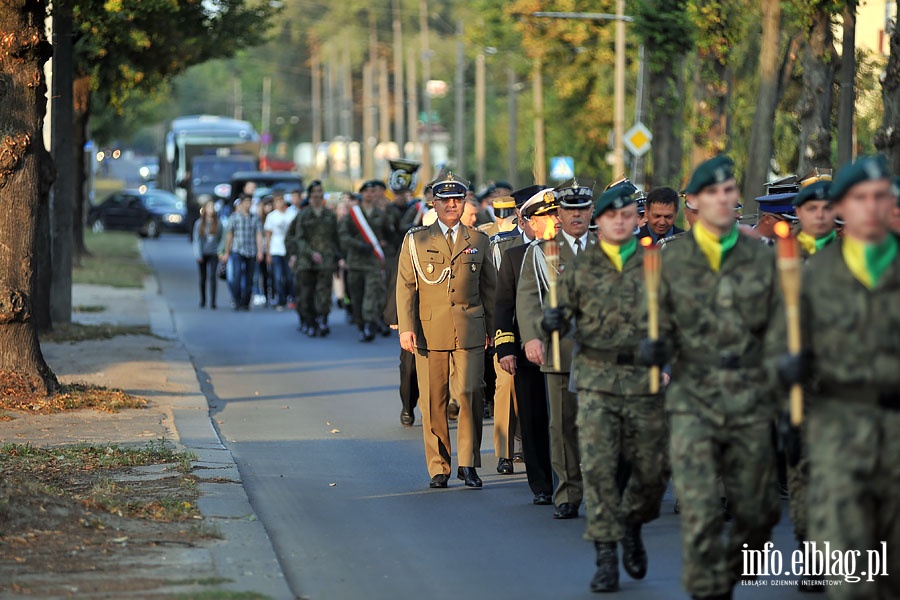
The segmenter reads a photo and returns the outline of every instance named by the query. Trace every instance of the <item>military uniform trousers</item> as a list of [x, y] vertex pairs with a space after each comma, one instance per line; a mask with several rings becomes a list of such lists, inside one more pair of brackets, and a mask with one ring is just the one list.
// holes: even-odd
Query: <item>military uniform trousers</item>
[[493, 358], [493, 369], [496, 375], [493, 412], [494, 422], [494, 442], [495, 456], [499, 458], [511, 458], [514, 452], [515, 432], [517, 428], [517, 409], [516, 392], [514, 382], [514, 376], [506, 372], [500, 366], [498, 357], [494, 353]]
[[459, 467], [481, 467], [480, 436], [475, 432], [482, 428], [482, 416], [476, 413], [484, 404], [478, 399], [483, 393], [483, 348], [461, 349], [450, 351], [431, 351], [419, 348], [416, 353], [416, 369], [419, 386], [419, 406], [422, 417], [426, 463], [430, 477], [440, 474], [450, 475], [451, 465], [451, 448], [447, 407], [451, 395], [459, 402], [459, 414], [457, 420], [457, 458]]
[[[682, 582], [688, 593], [702, 597], [728, 593], [743, 571], [742, 554], [743, 544], [748, 544], [748, 549], [762, 549], [779, 517], [780, 505], [776, 484], [776, 469], [770, 422], [766, 420], [742, 425], [716, 423], [703, 416], [690, 413], [670, 413], [670, 458], [675, 492], [680, 504], [683, 567]], [[723, 514], [717, 478], [718, 473], [722, 478], [734, 520], [727, 538], [723, 539]]]
[[521, 351], [517, 355], [516, 373], [514, 380], [518, 410], [518, 419], [521, 432], [523, 457], [526, 465], [526, 474], [530, 489], [535, 494], [541, 493], [550, 494], [553, 490], [553, 479], [550, 452], [549, 419], [547, 396], [544, 376], [539, 367], [527, 360]]
[[[626, 524], [644, 524], [656, 519], [660, 513], [660, 506], [670, 475], [668, 464], [668, 425], [662, 396], [622, 396], [592, 390], [578, 389], [578, 435], [582, 465], [587, 522], [586, 539], [603, 542], [616, 542], [624, 537]], [[618, 478], [620, 457], [628, 464], [631, 472], [621, 494]]]
[[802, 453], [796, 465], [787, 465], [787, 483], [789, 495], [789, 514], [794, 527], [795, 536], [800, 541], [806, 540], [808, 535], [808, 507], [809, 465], [808, 450], [804, 442], [802, 449]]
[[[835, 399], [823, 401], [817, 400], [807, 417], [810, 469], [809, 498], [809, 537], [821, 551], [823, 542], [828, 541], [832, 552], [858, 550], [855, 574], [866, 571], [867, 575], [855, 583], [844, 581], [839, 585], [827, 586], [828, 597], [838, 599], [883, 600], [900, 598], [900, 460], [900, 411]], [[887, 545], [887, 559], [878, 572], [889, 574], [875, 576], [869, 581], [868, 550], [881, 552], [883, 540]]]
[[328, 269], [303, 269], [299, 271], [300, 277], [300, 297], [298, 305], [298, 311], [302, 319], [311, 320], [321, 316], [327, 316], [330, 311], [332, 299], [333, 287], [332, 271]]
[[583, 488], [578, 441], [577, 418], [578, 409], [577, 396], [569, 388], [569, 373], [546, 373], [546, 380], [550, 419], [549, 423], [550, 437], [551, 465], [557, 481], [553, 499], [556, 507], [566, 502], [579, 507], [583, 498]]
[[380, 322], [386, 299], [386, 285], [383, 270], [362, 270], [350, 268], [347, 273], [349, 295], [351, 299], [354, 323], [361, 329], [366, 322]]

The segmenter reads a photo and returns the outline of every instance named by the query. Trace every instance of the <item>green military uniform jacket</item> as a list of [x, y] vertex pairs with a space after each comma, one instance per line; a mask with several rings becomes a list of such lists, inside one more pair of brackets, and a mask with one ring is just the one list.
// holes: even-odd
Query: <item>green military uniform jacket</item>
[[497, 272], [491, 258], [488, 238], [476, 230], [460, 225], [451, 251], [438, 223], [429, 226], [413, 228], [405, 236], [399, 257], [396, 292], [399, 332], [413, 331], [416, 335], [418, 349], [446, 351], [484, 347], [487, 335], [492, 331], [495, 289]]
[[566, 319], [574, 319], [574, 339], [577, 344], [572, 369], [577, 388], [619, 395], [649, 395], [649, 369], [637, 363], [639, 342], [647, 336], [647, 316], [643, 264], [643, 249], [639, 245], [635, 252], [624, 264], [621, 274], [603, 251], [598, 243], [587, 249], [579, 258], [574, 267], [566, 270], [559, 279], [559, 301]]
[[778, 284], [773, 250], [742, 233], [732, 249], [725, 255], [718, 273], [713, 271], [692, 234], [668, 242], [661, 256], [660, 316], [661, 330], [672, 345], [671, 380], [666, 393], [667, 411], [700, 415], [720, 425], [731, 424], [740, 425], [772, 420], [775, 415], [776, 393], [762, 364], [766, 333], [777, 306]]
[[[337, 261], [340, 255], [339, 239], [337, 218], [333, 211], [322, 206], [317, 216], [315, 209], [309, 206], [297, 215], [289, 230], [286, 242], [289, 255], [296, 256], [295, 268], [299, 270], [319, 270], [334, 271], [337, 267]], [[317, 264], [312, 261], [312, 255], [315, 251], [322, 255], [322, 262]]]
[[[562, 275], [576, 264], [576, 256], [561, 232], [551, 241], [537, 240], [531, 243], [524, 257], [516, 297], [516, 319], [519, 326], [522, 344], [534, 339], [540, 339], [545, 342], [545, 356], [541, 371], [547, 373], [570, 373], [575, 340], [571, 335], [560, 338], [560, 371], [554, 371], [552, 363], [551, 346], [548, 342], [549, 338], [540, 326], [543, 315], [543, 308], [548, 305], [548, 291], [544, 274], [546, 266], [543, 248], [546, 243], [553, 243], [557, 245], [559, 254], [559, 274]], [[587, 247], [582, 253], [597, 245], [596, 236], [588, 235]]]
[[[813, 352], [813, 372], [808, 390], [813, 394], [812, 403], [824, 398], [854, 403], [876, 404], [883, 393], [900, 394], [900, 278], [900, 257], [896, 257], [873, 289], [868, 289], [856, 279], [847, 266], [842, 253], [843, 240], [839, 240], [821, 249], [808, 259], [803, 267], [800, 312], [803, 346]], [[767, 356], [773, 360], [772, 371], [774, 379], [774, 360], [787, 349], [783, 309], [778, 309], [776, 325], [770, 333]]]
[[[348, 270], [376, 271], [382, 270], [384, 265], [374, 251], [372, 247], [363, 237], [349, 213], [339, 223], [339, 230], [340, 246], [344, 253]], [[363, 209], [367, 221], [373, 232], [380, 242], [385, 242], [388, 237], [388, 226], [386, 214], [383, 210], [373, 206], [368, 212]], [[386, 251], [382, 243], [382, 249]]]

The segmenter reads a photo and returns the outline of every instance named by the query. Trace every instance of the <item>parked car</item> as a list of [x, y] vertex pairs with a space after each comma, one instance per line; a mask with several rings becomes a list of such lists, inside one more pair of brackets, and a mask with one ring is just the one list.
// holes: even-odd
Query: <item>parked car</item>
[[95, 233], [111, 230], [136, 231], [141, 237], [158, 238], [163, 231], [186, 233], [187, 229], [186, 208], [183, 201], [175, 195], [163, 190], [151, 188], [127, 189], [112, 194], [99, 204], [90, 208], [87, 223]]

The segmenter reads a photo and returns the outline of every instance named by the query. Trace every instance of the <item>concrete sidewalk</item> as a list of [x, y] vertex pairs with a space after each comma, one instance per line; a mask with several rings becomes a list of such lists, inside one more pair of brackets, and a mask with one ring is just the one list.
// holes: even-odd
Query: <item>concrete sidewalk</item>
[[[169, 309], [158, 291], [155, 277], [147, 277], [144, 289], [122, 289], [91, 285], [73, 285], [74, 320], [85, 323], [149, 325], [155, 336], [119, 336], [110, 340], [71, 343], [41, 345], [47, 362], [61, 380], [87, 382], [119, 388], [150, 400], [148, 408], [127, 410], [112, 414], [88, 410], [73, 411], [52, 415], [18, 415], [12, 421], [0, 422], [0, 441], [47, 446], [83, 443], [141, 445], [164, 438], [197, 456], [193, 473], [201, 479], [198, 506], [205, 523], [215, 528], [223, 538], [208, 540], [188, 553], [174, 549], [159, 556], [160, 566], [168, 574], [175, 565], [179, 571], [224, 580], [217, 587], [224, 590], [254, 592], [279, 600], [296, 598], [289, 589], [266, 530], [255, 515], [242, 486], [239, 472], [230, 451], [224, 446], [210, 420], [208, 406], [191, 360], [177, 335]], [[91, 311], [102, 306], [104, 310], [79, 312], [78, 307], [92, 307]]]

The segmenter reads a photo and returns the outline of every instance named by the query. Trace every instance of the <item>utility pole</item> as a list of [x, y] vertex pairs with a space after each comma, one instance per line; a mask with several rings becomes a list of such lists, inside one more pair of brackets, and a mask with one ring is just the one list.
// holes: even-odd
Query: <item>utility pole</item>
[[534, 150], [533, 173], [535, 184], [544, 184], [546, 180], [546, 165], [544, 129], [544, 113], [542, 71], [542, 60], [535, 57], [532, 67], [532, 77], [534, 109]]
[[313, 150], [314, 154], [318, 149], [322, 141], [322, 98], [320, 48], [317, 43], [312, 47], [311, 68], [311, 112], [312, 124], [311, 131]]
[[400, 17], [400, 0], [393, 0], [393, 55], [394, 127], [394, 140], [399, 149], [400, 155], [404, 156], [404, 104], [403, 81], [403, 57], [402, 24]]
[[378, 94], [379, 118], [379, 134], [378, 139], [379, 143], [386, 143], [391, 140], [390, 105], [390, 98], [388, 84], [389, 80], [387, 62], [386, 58], [383, 57], [378, 59], [377, 63], [378, 67], [378, 86], [377, 90]]
[[483, 185], [485, 181], [485, 122], [486, 118], [485, 114], [486, 110], [485, 87], [485, 56], [483, 52], [479, 52], [476, 58], [475, 101], [475, 148], [476, 170], [477, 185]]
[[518, 165], [517, 147], [518, 147], [517, 135], [518, 127], [518, 96], [519, 86], [515, 71], [511, 66], [507, 66], [508, 93], [507, 91], [508, 108], [508, 166], [507, 179], [510, 184], [515, 186], [517, 177]]
[[[417, 67], [416, 69], [417, 59], [415, 48], [409, 48], [408, 52], [406, 77], [407, 89], [407, 107], [408, 131], [409, 141], [412, 147], [410, 155], [415, 155], [418, 149], [419, 140], [418, 129], [418, 117], [419, 113], [418, 96]], [[422, 180], [427, 181], [423, 175]]]
[[422, 150], [422, 179], [430, 182], [432, 173], [431, 154], [430, 146], [432, 134], [432, 120], [431, 99], [427, 87], [429, 81], [431, 77], [430, 70], [430, 55], [428, 19], [428, 5], [427, 0], [420, 0], [420, 24], [422, 44], [423, 79], [425, 126], [421, 142]]
[[454, 162], [457, 171], [463, 171], [465, 159], [465, 92], [464, 88], [465, 62], [463, 35], [463, 22], [460, 18], [457, 23], [456, 66], [454, 83], [455, 93], [455, 129], [454, 138], [455, 158]]
[[336, 53], [333, 44], [329, 44], [327, 52], [327, 64], [323, 72], [322, 77], [324, 80], [324, 140], [331, 142], [337, 134], [338, 115], [340, 114], [340, 107], [336, 101], [336, 95], [339, 84], [339, 78], [338, 74], [340, 70], [337, 60]]
[[[639, 58], [637, 84], [635, 96], [635, 123], [642, 123], [643, 115], [642, 109], [644, 92], [644, 78], [645, 64], [644, 59], [645, 53], [643, 45], [639, 45]], [[643, 167], [644, 163], [644, 156], [633, 156], [631, 181], [637, 186], [644, 190], [644, 171]]]
[[242, 83], [240, 77], [236, 76], [232, 76], [233, 94], [233, 118], [237, 120], [243, 120], [242, 90]]
[[625, 118], [625, 29], [624, 12], [625, 0], [617, 0], [615, 47], [615, 74], [614, 97], [614, 152], [613, 175], [614, 179], [625, 173], [624, 149]]
[[268, 154], [268, 146], [271, 140], [271, 132], [270, 128], [271, 118], [271, 87], [272, 81], [270, 76], [263, 77], [262, 106], [261, 116], [262, 126], [262, 142], [260, 150], [260, 156], [261, 162], [265, 162]]
[[369, 61], [364, 64], [363, 71], [363, 137], [361, 145], [361, 149], [363, 153], [363, 175], [364, 179], [372, 179], [374, 170], [374, 154], [373, 154], [375, 138], [374, 129], [374, 109], [372, 93], [373, 67], [373, 62]]

